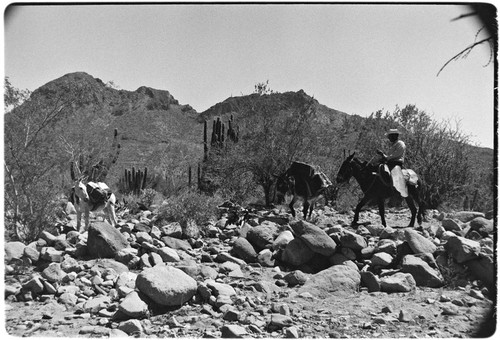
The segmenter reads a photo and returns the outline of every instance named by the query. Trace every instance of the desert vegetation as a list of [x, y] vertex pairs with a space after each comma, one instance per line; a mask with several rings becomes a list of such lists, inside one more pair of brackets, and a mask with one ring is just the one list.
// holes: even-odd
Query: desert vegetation
[[[91, 179], [106, 182], [118, 193], [122, 206], [162, 207], [164, 218], [185, 220], [188, 211], [209, 219], [212, 208], [205, 203], [228, 200], [238, 204], [270, 206], [275, 203], [275, 175], [282, 173], [294, 159], [319, 166], [333, 180], [346, 151], [356, 151], [359, 158], [373, 161], [376, 149], [385, 147], [384, 132], [389, 128], [399, 128], [408, 147], [406, 165], [421, 176], [423, 197], [426, 208], [466, 209], [488, 211], [493, 209], [494, 172], [492, 154], [485, 157], [483, 149], [473, 146], [457, 122], [440, 122], [414, 105], [398, 106], [391, 112], [378, 110], [366, 118], [341, 114], [325, 107], [303, 92], [277, 93], [270, 89], [268, 82], [257, 83], [253, 94], [229, 99], [198, 115], [191, 112], [192, 133], [184, 133], [172, 113], [167, 119], [161, 111], [179, 104], [169, 95], [160, 95], [160, 103], [151, 103], [134, 96], [141, 93], [152, 98], [154, 93], [143, 87], [133, 96], [103, 84], [90, 77], [79, 76], [42, 87], [33, 93], [17, 89], [5, 78], [5, 105], [8, 109], [5, 115], [5, 217], [7, 238], [32, 240], [43, 230], [53, 229], [62, 213], [62, 203], [72, 183], [69, 179], [69, 164], [75, 165]], [[337, 195], [324, 202], [342, 211], [351, 211], [360, 195], [357, 185], [352, 183], [336, 188]], [[124, 104], [116, 98], [126, 98], [127, 107], [138, 110], [136, 114], [114, 115], [115, 106]], [[186, 114], [185, 105], [179, 112]], [[152, 106], [161, 108], [151, 111]]]

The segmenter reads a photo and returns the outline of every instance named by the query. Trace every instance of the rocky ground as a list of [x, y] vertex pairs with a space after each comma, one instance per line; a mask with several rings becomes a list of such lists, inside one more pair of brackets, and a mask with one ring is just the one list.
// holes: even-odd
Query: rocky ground
[[404, 228], [410, 219], [406, 209], [387, 212], [388, 229], [381, 227], [378, 215], [372, 211], [363, 211], [360, 226], [349, 226], [352, 216], [340, 214], [329, 207], [318, 209], [310, 222], [296, 220], [282, 210], [252, 211], [243, 222], [232, 219], [241, 209], [228, 204], [221, 208], [221, 219], [200, 228], [181, 228], [178, 224], [156, 225], [154, 212], [144, 211], [133, 215], [125, 211], [119, 213], [120, 225], [116, 229], [96, 218], [87, 232], [77, 233], [73, 215], [64, 226], [60, 235], [42, 234], [39, 240], [29, 245], [13, 242], [5, 243], [5, 327], [8, 334], [14, 336], [70, 337], [241, 337], [264, 338], [276, 337], [299, 338], [416, 338], [427, 337], [446, 338], [486, 336], [496, 322], [490, 313], [496, 305], [496, 268], [494, 264], [493, 219], [481, 213], [469, 212], [442, 213], [430, 212], [428, 221], [416, 229]]

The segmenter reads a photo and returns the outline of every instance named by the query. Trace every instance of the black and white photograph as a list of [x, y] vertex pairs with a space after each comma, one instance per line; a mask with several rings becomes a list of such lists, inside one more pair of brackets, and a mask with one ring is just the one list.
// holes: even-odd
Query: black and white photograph
[[498, 10], [492, 2], [228, 2], [6, 2], [4, 9], [3, 223], [4, 273], [1, 328], [5, 338], [337, 338], [489, 338], [497, 334], [498, 110]]

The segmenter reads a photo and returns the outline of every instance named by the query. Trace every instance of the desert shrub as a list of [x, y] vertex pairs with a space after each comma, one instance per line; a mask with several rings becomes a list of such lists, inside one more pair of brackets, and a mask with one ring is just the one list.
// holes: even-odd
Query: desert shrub
[[188, 222], [193, 221], [199, 226], [203, 226], [209, 221], [217, 218], [217, 207], [222, 203], [222, 199], [217, 196], [210, 196], [190, 190], [185, 190], [178, 195], [167, 198], [159, 208], [157, 217], [156, 219], [157, 223], [175, 222], [179, 222], [182, 228], [186, 228], [188, 226]]

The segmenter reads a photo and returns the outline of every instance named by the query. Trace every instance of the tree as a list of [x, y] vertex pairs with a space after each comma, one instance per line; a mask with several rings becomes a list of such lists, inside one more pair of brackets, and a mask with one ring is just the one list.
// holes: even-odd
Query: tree
[[250, 191], [257, 186], [263, 189], [265, 204], [269, 206], [274, 198], [272, 190], [275, 182], [275, 176], [285, 171], [292, 161], [304, 155], [315, 138], [311, 134], [311, 124], [315, 111], [315, 101], [300, 91], [293, 96], [293, 104], [283, 101], [281, 94], [270, 91], [267, 82], [257, 84], [253, 95], [249, 96], [250, 100], [238, 109], [236, 115], [240, 129], [239, 138], [237, 144], [227, 140], [227, 147], [221, 149], [211, 156], [212, 168], [217, 167], [222, 188], [227, 187], [235, 188], [236, 183], [239, 187], [238, 191]]
[[58, 195], [65, 192], [65, 179], [69, 174], [69, 165], [71, 161], [87, 155], [95, 156], [97, 148], [103, 149], [105, 144], [102, 138], [94, 134], [97, 127], [103, 127], [105, 118], [93, 120], [90, 113], [85, 113], [85, 108], [90, 109], [89, 97], [92, 93], [85, 84], [62, 83], [56, 91], [52, 88], [42, 88], [32, 93], [18, 90], [6, 79], [4, 86], [6, 95], [5, 102], [13, 107], [4, 114], [5, 132], [5, 161], [4, 165], [5, 177], [6, 236], [28, 241], [36, 238], [41, 230], [54, 227], [58, 217], [58, 211], [61, 207], [57, 199]]

